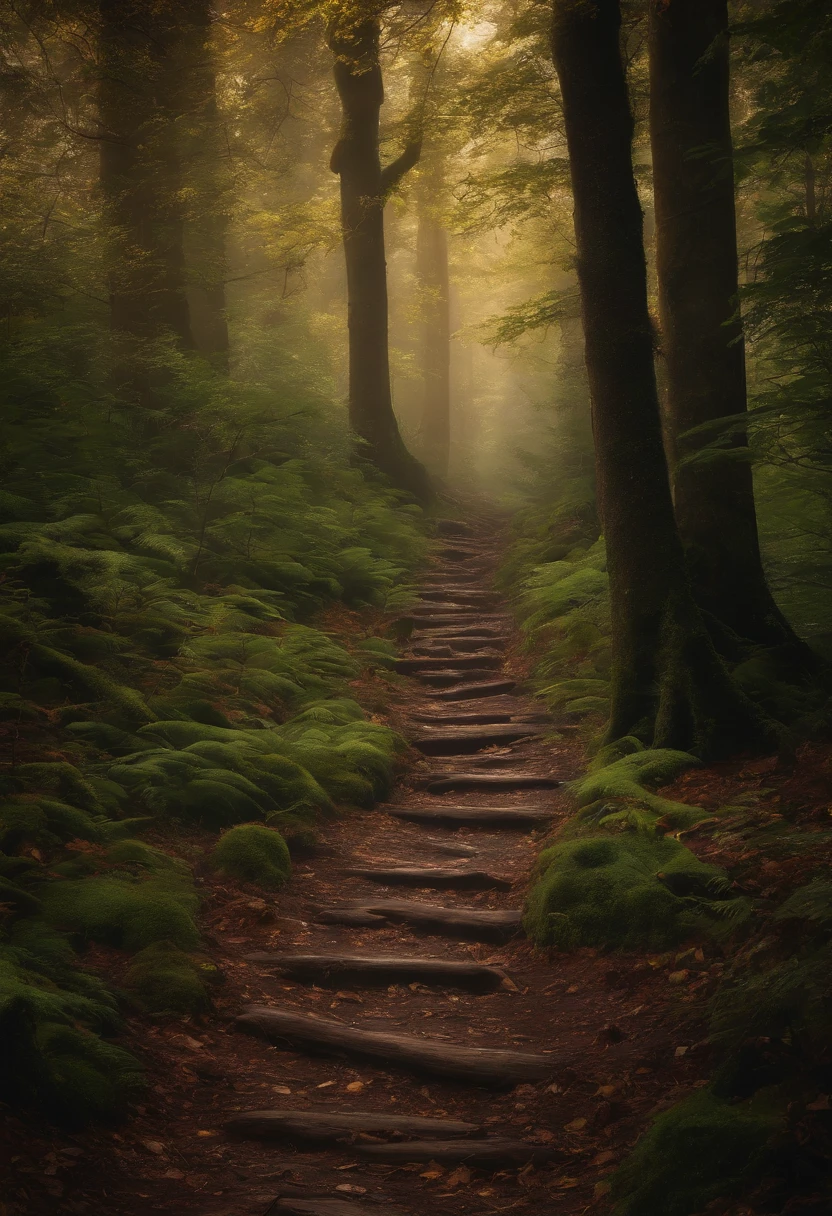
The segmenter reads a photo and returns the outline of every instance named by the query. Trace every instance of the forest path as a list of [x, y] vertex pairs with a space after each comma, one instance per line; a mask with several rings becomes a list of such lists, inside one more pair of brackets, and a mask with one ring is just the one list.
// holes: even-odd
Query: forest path
[[[646, 957], [606, 957], [593, 950], [548, 957], [523, 938], [518, 919], [542, 836], [568, 811], [559, 783], [581, 771], [583, 759], [573, 731], [556, 731], [534, 699], [516, 690], [526, 666], [510, 616], [492, 589], [499, 556], [499, 521], [485, 515], [445, 542], [426, 576], [413, 632], [399, 665], [410, 679], [391, 694], [387, 720], [414, 744], [413, 758], [387, 805], [347, 814], [325, 828], [319, 853], [295, 864], [291, 883], [273, 901], [254, 889], [205, 875], [205, 936], [226, 978], [211, 1018], [138, 1020], [133, 1027], [152, 1083], [136, 1118], [117, 1133], [100, 1130], [74, 1138], [83, 1151], [73, 1188], [45, 1212], [243, 1216], [427, 1216], [529, 1211], [570, 1216], [605, 1204], [606, 1176], [627, 1151], [658, 1101], [667, 1104], [698, 1075], [694, 1053], [676, 1052], [703, 1037], [686, 999]], [[97, 1152], [100, 1175], [88, 1168]]]

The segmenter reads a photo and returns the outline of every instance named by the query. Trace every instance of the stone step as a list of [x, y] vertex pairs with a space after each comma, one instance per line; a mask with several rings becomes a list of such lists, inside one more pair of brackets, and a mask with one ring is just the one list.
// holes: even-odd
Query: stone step
[[563, 785], [563, 780], [544, 775], [514, 772], [500, 773], [448, 773], [436, 774], [425, 781], [424, 788], [428, 794], [439, 794], [456, 791], [483, 790], [506, 791], [528, 789], [554, 789]]
[[[422, 640], [450, 641], [469, 638], [478, 640], [482, 639], [491, 645], [493, 639], [502, 639], [504, 636], [498, 628], [475, 624], [456, 628], [449, 626], [446, 632], [441, 635], [435, 633], [431, 630], [420, 629], [413, 632], [412, 637]], [[426, 635], [422, 639], [422, 634]]]
[[436, 528], [438, 535], [442, 536], [463, 537], [472, 537], [477, 535], [476, 529], [468, 522], [461, 520], [445, 518], [436, 520]]
[[487, 1087], [506, 1088], [551, 1077], [558, 1063], [555, 1056], [472, 1046], [449, 1040], [366, 1030], [332, 1019], [300, 1014], [293, 1010], [254, 1004], [236, 1018], [235, 1024], [242, 1031], [256, 1035], [285, 1050], [304, 1048], [329, 1054], [344, 1054], [381, 1061], [384, 1067], [397, 1066], [416, 1073], [427, 1073]]
[[416, 1142], [375, 1145], [363, 1144], [354, 1147], [357, 1153], [376, 1162], [393, 1165], [414, 1162], [436, 1162], [441, 1165], [466, 1165], [483, 1169], [516, 1168], [531, 1164], [538, 1166], [547, 1164], [561, 1155], [553, 1148], [515, 1140], [494, 1138], [481, 1140], [434, 1142], [424, 1140]]
[[255, 952], [243, 956], [247, 961], [273, 967], [283, 975], [293, 979], [329, 986], [367, 986], [416, 983], [453, 987], [482, 992], [494, 991], [502, 987], [511, 988], [502, 969], [468, 960], [437, 959], [395, 956], [330, 954], [288, 954], [265, 952]]
[[460, 1121], [366, 1111], [353, 1111], [269, 1109], [240, 1112], [225, 1122], [225, 1130], [235, 1136], [251, 1139], [283, 1139], [313, 1147], [321, 1147], [342, 1142], [351, 1143], [357, 1135], [378, 1133], [403, 1135], [417, 1139], [441, 1138], [443, 1142], [459, 1138], [485, 1135], [484, 1129], [476, 1124]]
[[322, 1198], [285, 1197], [277, 1199], [268, 1208], [265, 1216], [372, 1216], [391, 1216], [412, 1216], [409, 1212], [398, 1206], [385, 1205], [381, 1210], [375, 1202], [370, 1205], [326, 1197]]
[[498, 680], [452, 686], [436, 694], [436, 700], [447, 701], [456, 701], [476, 699], [512, 693], [516, 687], [516, 682], [512, 680]]
[[483, 942], [503, 942], [517, 935], [522, 930], [522, 912], [518, 909], [505, 909], [495, 910], [459, 907], [450, 908], [417, 901], [380, 899], [352, 902], [341, 907], [322, 909], [315, 918], [318, 923], [357, 925], [367, 928], [383, 927], [389, 924], [401, 924], [433, 934]]
[[469, 669], [498, 670], [503, 662], [501, 656], [460, 655], [456, 656], [422, 657], [397, 659], [395, 669], [399, 674], [428, 673], [435, 671], [446, 672], [451, 665], [455, 670], [463, 672]]
[[467, 755], [493, 745], [513, 743], [540, 733], [540, 728], [521, 725], [509, 724], [505, 726], [495, 726], [432, 732], [417, 736], [411, 740], [413, 746], [426, 755]]
[[473, 826], [528, 828], [550, 822], [557, 812], [543, 807], [482, 807], [460, 806], [439, 806], [435, 807], [391, 807], [385, 808], [389, 815], [413, 822], [454, 827]]
[[458, 870], [401, 866], [385, 867], [379, 866], [349, 868], [345, 873], [350, 876], [365, 878], [380, 884], [391, 886], [408, 886], [426, 889], [471, 890], [508, 890], [513, 885], [510, 881], [480, 870]]
[[492, 667], [486, 663], [473, 668], [463, 668], [449, 665], [454, 660], [446, 660], [444, 669], [414, 673], [420, 682], [429, 686], [442, 689], [451, 688], [466, 680], [472, 681], [477, 680], [489, 681], [502, 664], [501, 660], [497, 659]]
[[420, 597], [424, 600], [446, 602], [470, 602], [478, 605], [484, 603], [495, 604], [500, 601], [500, 596], [495, 592], [473, 587], [467, 587], [451, 584], [440, 584], [431, 587], [422, 586], [419, 591]]
[[415, 714], [409, 715], [413, 721], [428, 724], [433, 724], [440, 728], [453, 726], [505, 724], [513, 722], [514, 718], [510, 712], [472, 712], [446, 715], [438, 714]]

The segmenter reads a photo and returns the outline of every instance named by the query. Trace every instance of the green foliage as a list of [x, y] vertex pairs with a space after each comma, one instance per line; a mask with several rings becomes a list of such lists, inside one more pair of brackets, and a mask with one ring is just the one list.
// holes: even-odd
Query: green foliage
[[291, 863], [287, 846], [281, 835], [276, 830], [256, 824], [244, 824], [233, 828], [221, 836], [211, 855], [211, 861], [214, 867], [227, 875], [271, 889], [279, 889], [287, 882], [291, 874]]
[[203, 1013], [210, 1009], [211, 1003], [207, 985], [217, 979], [217, 969], [209, 960], [185, 953], [170, 941], [158, 941], [137, 952], [125, 976], [125, 987], [143, 1009], [152, 1012]]
[[545, 849], [538, 858], [538, 876], [528, 898], [524, 922], [527, 933], [537, 944], [572, 949], [582, 945], [609, 948], [647, 947], [656, 949], [675, 944], [704, 924], [704, 918], [728, 886], [721, 871], [698, 861], [694, 855], [675, 840], [654, 838], [641, 833], [629, 832], [615, 835], [594, 835], [561, 841]]
[[720, 1101], [707, 1089], [692, 1095], [657, 1118], [614, 1177], [612, 1194], [616, 1216], [686, 1216], [703, 1211], [711, 1200], [729, 1198], [738, 1192], [744, 1182], [759, 1177], [767, 1145], [782, 1122], [777, 1114], [760, 1103], [729, 1104]]
[[[581, 812], [577, 817], [579, 822], [596, 822], [603, 825], [630, 821], [645, 828], [654, 827], [659, 819], [663, 828], [676, 830], [688, 827], [705, 816], [699, 808], [661, 797], [651, 791], [650, 787], [669, 783], [686, 770], [699, 765], [700, 761], [688, 753], [664, 749], [644, 749], [638, 740], [626, 738], [605, 748], [595, 758], [588, 773], [571, 784], [570, 789]], [[616, 755], [633, 747], [633, 751], [616, 759]]]
[[64, 863], [55, 868], [67, 876], [63, 880], [48, 883], [42, 889], [44, 915], [52, 925], [70, 930], [82, 937], [135, 951], [161, 940], [169, 940], [182, 949], [194, 948], [199, 940], [194, 918], [198, 902], [188, 868], [162, 852], [138, 841], [124, 839], [107, 849], [103, 862], [109, 873], [84, 873], [84, 869], [97, 867], [98, 858]]
[[0, 1097], [10, 1103], [40, 1106], [50, 1117], [76, 1127], [96, 1118], [115, 1120], [125, 1115], [128, 1101], [140, 1086], [141, 1074], [137, 1061], [124, 1051], [102, 1040], [99, 1034], [115, 1032], [119, 1024], [115, 1001], [104, 985], [78, 968], [75, 957], [64, 936], [37, 920], [16, 921], [0, 943]]

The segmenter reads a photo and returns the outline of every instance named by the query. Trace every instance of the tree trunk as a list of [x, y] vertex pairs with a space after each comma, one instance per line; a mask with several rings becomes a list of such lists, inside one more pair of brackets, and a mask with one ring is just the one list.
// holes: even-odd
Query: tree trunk
[[681, 460], [674, 469], [675, 512], [697, 600], [707, 618], [754, 642], [770, 645], [791, 644], [803, 648], [774, 602], [765, 579], [759, 545], [752, 476], [744, 421], [733, 423], [729, 449], [691, 464], [684, 461], [716, 437], [712, 430], [687, 439], [683, 433], [724, 418], [741, 418], [747, 407], [744, 347], [738, 309], [738, 266], [732, 145], [729, 110], [728, 0], [650, 0], [650, 126], [653, 161], [658, 292], [671, 449]]
[[414, 143], [386, 169], [381, 168], [379, 141], [379, 116], [384, 97], [379, 54], [379, 21], [367, 20], [357, 25], [335, 21], [329, 26], [328, 41], [335, 58], [334, 73], [342, 108], [342, 129], [331, 158], [331, 169], [340, 176], [342, 232], [347, 276], [349, 356], [349, 416], [351, 428], [363, 443], [363, 452], [396, 485], [424, 501], [431, 495], [426, 471], [404, 445], [392, 407], [389, 363], [387, 278], [384, 239], [383, 214], [386, 197], [399, 180], [419, 160], [420, 144]]
[[186, 290], [181, 199], [182, 180], [176, 130], [180, 83], [174, 51], [179, 37], [176, 9], [162, 13], [152, 0], [100, 0], [100, 53], [99, 118], [101, 127], [100, 179], [111, 240], [109, 282], [112, 329], [128, 339], [142, 341], [172, 334], [184, 349], [193, 345]]
[[451, 419], [450, 354], [451, 331], [450, 316], [448, 247], [447, 233], [433, 212], [432, 203], [441, 184], [441, 172], [430, 174], [421, 187], [417, 236], [417, 271], [421, 291], [423, 403], [422, 420], [422, 440], [428, 468], [443, 480], [447, 477], [449, 460]]
[[231, 175], [228, 142], [217, 104], [215, 55], [212, 43], [212, 21], [210, 0], [186, 0], [187, 10], [180, 57], [183, 98], [183, 120], [180, 133], [185, 179], [190, 199], [185, 218], [185, 248], [187, 268], [187, 291], [194, 342], [197, 349], [221, 369], [227, 369], [229, 348], [225, 288], [227, 274], [226, 247], [231, 208]]
[[656, 745], [691, 748], [708, 753], [732, 751], [769, 734], [753, 707], [736, 688], [714, 650], [687, 583], [684, 554], [675, 523], [662, 439], [648, 303], [641, 211], [633, 173], [631, 149], [633, 125], [619, 43], [621, 19], [619, 0], [554, 0], [553, 55], [561, 89], [575, 205], [574, 216], [587, 367], [592, 403], [599, 498], [603, 508], [611, 599], [613, 662], [610, 740], [632, 733]]

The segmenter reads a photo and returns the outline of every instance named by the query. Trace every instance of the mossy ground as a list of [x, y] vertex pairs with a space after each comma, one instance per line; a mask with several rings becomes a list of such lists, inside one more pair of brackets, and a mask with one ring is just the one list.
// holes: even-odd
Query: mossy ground
[[243, 824], [229, 830], [221, 836], [211, 855], [211, 863], [221, 873], [253, 883], [270, 890], [275, 890], [285, 885], [291, 874], [291, 862], [288, 848], [282, 836], [274, 829], [257, 824]]
[[729, 1198], [740, 1190], [744, 1182], [758, 1177], [767, 1145], [782, 1122], [782, 1117], [763, 1103], [729, 1104], [716, 1098], [710, 1091], [704, 1090], [689, 1097], [659, 1117], [642, 1138], [635, 1150], [614, 1177], [612, 1190], [615, 1216], [689, 1216], [703, 1211], [712, 1200]]

